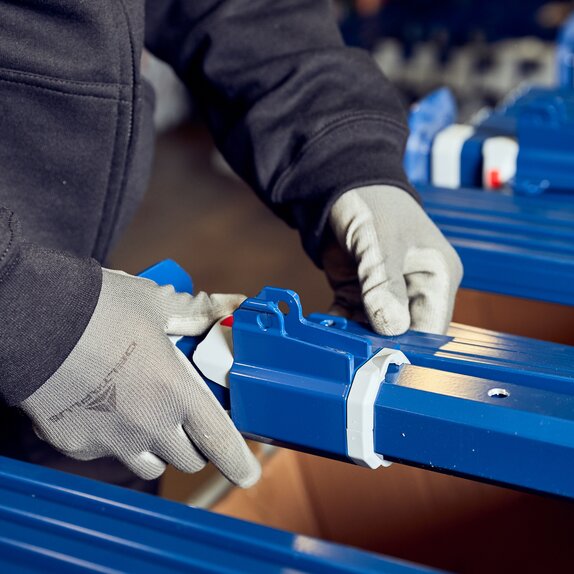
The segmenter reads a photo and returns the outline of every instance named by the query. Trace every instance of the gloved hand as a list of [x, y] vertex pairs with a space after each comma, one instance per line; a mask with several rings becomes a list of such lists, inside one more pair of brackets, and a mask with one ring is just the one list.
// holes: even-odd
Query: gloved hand
[[260, 466], [230, 419], [191, 364], [169, 339], [168, 335], [200, 336], [219, 319], [232, 313], [244, 298], [238, 295], [177, 294], [172, 287], [160, 287], [152, 281], [103, 269], [103, 282], [100, 296], [91, 320], [75, 348], [52, 377], [20, 405], [32, 419], [39, 436], [67, 455], [83, 461], [113, 455], [143, 479], [154, 479], [163, 473], [168, 462], [184, 472], [196, 472], [203, 468], [207, 459], [211, 460], [228, 479], [243, 487], [250, 487], [260, 476]]
[[458, 255], [423, 210], [411, 196], [401, 189], [388, 186], [370, 186], [346, 192], [335, 202], [330, 212], [329, 222], [335, 237], [327, 244], [323, 253], [324, 269], [336, 295], [332, 312], [359, 321], [368, 321], [377, 332], [384, 335], [399, 335], [410, 329], [435, 333], [445, 333], [452, 316], [456, 292], [462, 278], [463, 269]]

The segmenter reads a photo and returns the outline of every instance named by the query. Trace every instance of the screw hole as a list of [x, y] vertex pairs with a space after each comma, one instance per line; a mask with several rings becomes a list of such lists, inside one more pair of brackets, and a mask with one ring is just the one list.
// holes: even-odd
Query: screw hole
[[488, 396], [494, 398], [506, 398], [510, 396], [510, 394], [506, 389], [500, 388], [493, 388], [488, 391]]
[[285, 301], [279, 301], [278, 306], [281, 312], [286, 316], [288, 315], [290, 311], [290, 307], [288, 303]]

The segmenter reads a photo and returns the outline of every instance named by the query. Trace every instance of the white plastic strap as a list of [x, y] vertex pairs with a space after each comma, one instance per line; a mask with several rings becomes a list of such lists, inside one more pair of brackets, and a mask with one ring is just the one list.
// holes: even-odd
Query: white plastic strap
[[461, 155], [465, 142], [474, 135], [475, 131], [472, 126], [457, 124], [453, 124], [442, 131], [436, 136], [433, 145], [431, 155], [431, 181], [434, 186], [452, 189], [458, 189], [461, 184]]
[[347, 404], [347, 454], [356, 464], [374, 469], [380, 466], [390, 466], [390, 462], [384, 460], [382, 456], [377, 454], [374, 449], [374, 412], [375, 402], [382, 382], [383, 382], [390, 364], [401, 365], [410, 363], [406, 356], [400, 351], [393, 349], [383, 348], [357, 370], [348, 395]]

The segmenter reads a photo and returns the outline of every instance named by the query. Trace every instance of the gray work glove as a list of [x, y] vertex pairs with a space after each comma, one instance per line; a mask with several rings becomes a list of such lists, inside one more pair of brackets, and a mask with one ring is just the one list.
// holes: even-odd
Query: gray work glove
[[330, 212], [329, 222], [335, 238], [327, 244], [323, 253], [324, 269], [336, 296], [332, 312], [359, 321], [367, 320], [378, 333], [385, 335], [399, 335], [409, 329], [444, 334], [451, 320], [456, 293], [462, 277], [463, 269], [458, 255], [416, 201], [402, 189], [388, 186], [370, 186], [346, 192], [335, 202]]
[[171, 342], [168, 335], [200, 336], [219, 319], [232, 313], [244, 298], [238, 295], [176, 294], [172, 286], [160, 287], [152, 281], [103, 269], [103, 282], [100, 296], [91, 320], [75, 348], [52, 377], [20, 405], [33, 421], [39, 436], [64, 453], [76, 459], [89, 460], [107, 456], [114, 456], [143, 479], [155, 479], [163, 473], [168, 462], [184, 472], [196, 472], [204, 467], [209, 458], [230, 481], [248, 488], [260, 477], [260, 466], [230, 419], [193, 366]]

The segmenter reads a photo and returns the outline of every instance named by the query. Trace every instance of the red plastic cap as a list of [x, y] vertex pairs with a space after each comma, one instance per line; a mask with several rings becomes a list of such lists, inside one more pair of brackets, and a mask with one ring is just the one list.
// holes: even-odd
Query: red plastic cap
[[503, 183], [501, 179], [499, 170], [493, 169], [488, 172], [488, 187], [494, 189], [498, 189], [503, 187]]
[[221, 326], [230, 327], [230, 329], [233, 325], [233, 317], [231, 314], [231, 316], [224, 318], [220, 323]]

